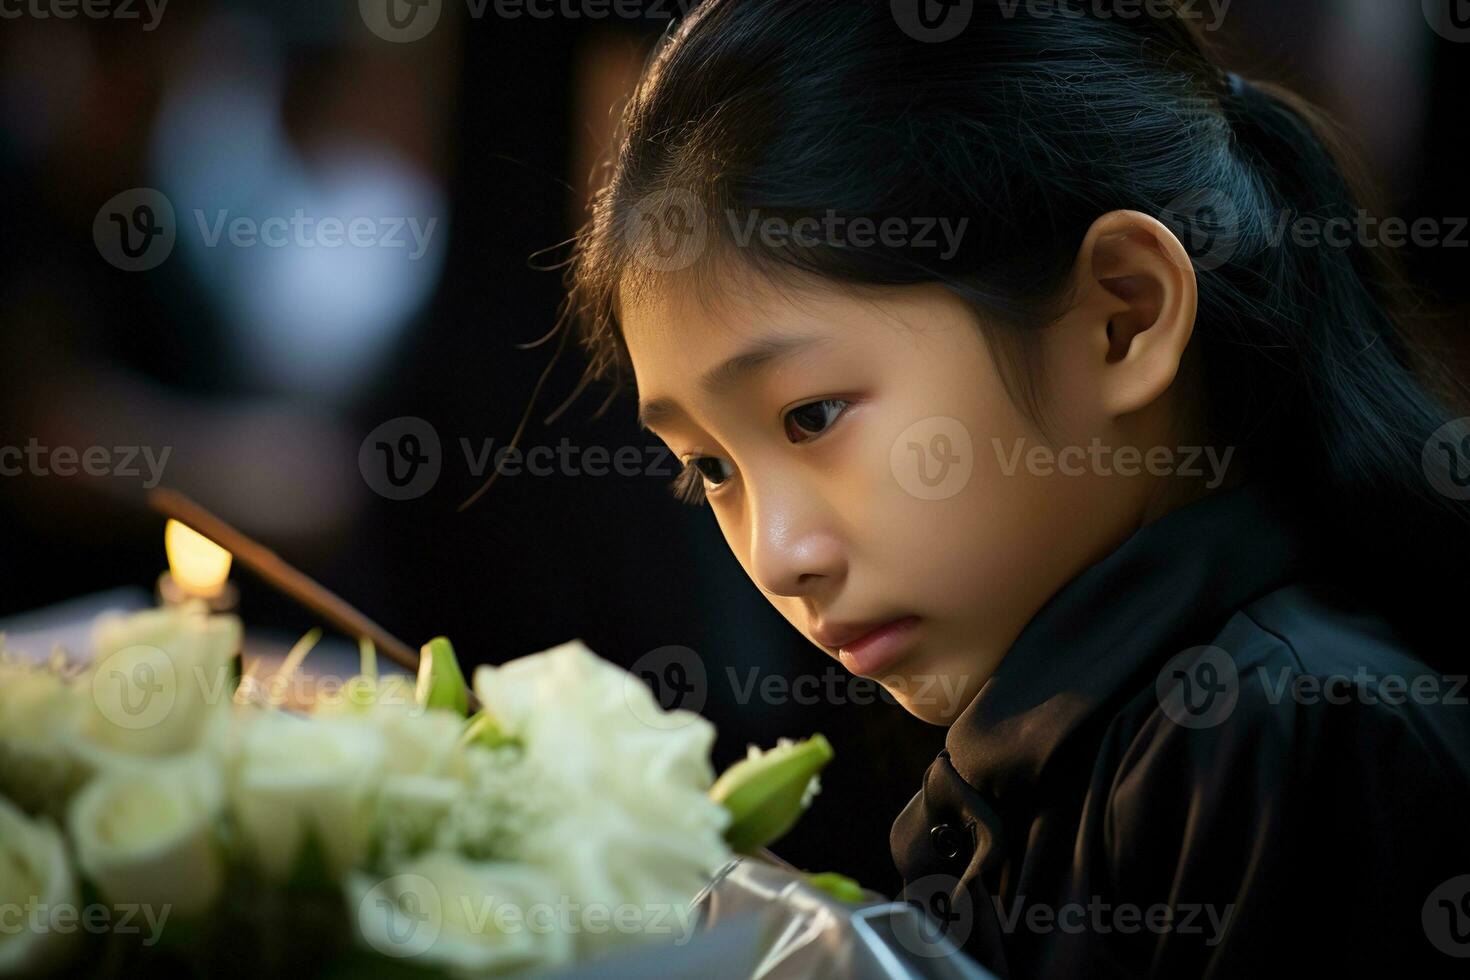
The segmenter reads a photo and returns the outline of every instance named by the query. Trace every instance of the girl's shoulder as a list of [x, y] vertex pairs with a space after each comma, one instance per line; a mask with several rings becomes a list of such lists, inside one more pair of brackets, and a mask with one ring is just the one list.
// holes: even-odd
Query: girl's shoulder
[[1380, 612], [1364, 606], [1356, 593], [1324, 582], [1296, 582], [1276, 589], [1236, 610], [1209, 642], [1180, 651], [1158, 669], [1111, 720], [1102, 745], [1111, 748], [1112, 792], [1150, 778], [1196, 789], [1238, 777], [1264, 794], [1286, 799], [1308, 786], [1320, 796], [1351, 797], [1390, 782], [1426, 780], [1470, 805], [1470, 688], [1465, 670], [1448, 672], [1433, 665], [1440, 651], [1424, 649], [1423, 640]]
[[[1447, 891], [1470, 896], [1470, 836], [1463, 832], [1463, 814], [1470, 809], [1470, 706], [1464, 678], [1429, 667], [1425, 652], [1387, 618], [1357, 605], [1340, 589], [1300, 583], [1281, 587], [1235, 610], [1210, 642], [1179, 653], [1110, 720], [1096, 757], [1074, 849], [1078, 864], [1114, 901], [1144, 905], [1183, 896], [1252, 920], [1243, 939], [1211, 950], [1184, 946], [1172, 953], [1190, 964], [1175, 975], [1203, 975], [1212, 961], [1227, 975], [1248, 974], [1269, 961], [1267, 937], [1309, 965], [1329, 951], [1343, 967], [1393, 967], [1398, 975], [1441, 975], [1452, 963], [1436, 946], [1423, 911]], [[1355, 948], [1363, 936], [1374, 937], [1369, 950]]]

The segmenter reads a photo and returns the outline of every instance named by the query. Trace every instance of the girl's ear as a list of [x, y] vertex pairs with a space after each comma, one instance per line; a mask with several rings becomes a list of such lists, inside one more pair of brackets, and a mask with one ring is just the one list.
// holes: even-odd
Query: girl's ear
[[1143, 409], [1162, 396], [1175, 378], [1193, 329], [1197, 307], [1197, 284], [1191, 259], [1175, 235], [1158, 220], [1137, 211], [1112, 211], [1096, 219], [1085, 236], [1074, 271], [1082, 306], [1073, 314], [1083, 316], [1088, 349], [1089, 373], [1093, 373], [1103, 413], [1116, 417]]

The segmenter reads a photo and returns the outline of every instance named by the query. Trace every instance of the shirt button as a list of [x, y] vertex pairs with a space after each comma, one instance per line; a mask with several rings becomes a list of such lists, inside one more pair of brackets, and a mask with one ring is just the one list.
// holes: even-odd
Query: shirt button
[[940, 824], [931, 828], [930, 835], [931, 844], [942, 859], [952, 860], [960, 856], [968, 843], [967, 835], [959, 828], [949, 824]]

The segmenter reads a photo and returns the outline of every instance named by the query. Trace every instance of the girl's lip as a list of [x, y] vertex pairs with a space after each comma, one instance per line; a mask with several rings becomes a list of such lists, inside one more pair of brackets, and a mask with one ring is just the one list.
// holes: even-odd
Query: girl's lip
[[907, 648], [912, 638], [913, 630], [919, 621], [918, 617], [910, 615], [883, 624], [854, 640], [842, 645], [839, 651], [839, 659], [855, 674], [862, 676], [880, 672], [892, 664]]

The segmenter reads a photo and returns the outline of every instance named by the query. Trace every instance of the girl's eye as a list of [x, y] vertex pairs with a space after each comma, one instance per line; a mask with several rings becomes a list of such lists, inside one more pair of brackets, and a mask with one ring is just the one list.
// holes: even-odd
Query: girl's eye
[[728, 462], [718, 457], [710, 456], [692, 458], [690, 463], [699, 473], [710, 486], [719, 486], [734, 473]]
[[792, 442], [805, 441], [820, 434], [833, 424], [850, 403], [840, 399], [827, 399], [800, 406], [788, 412], [784, 418], [785, 433]]
[[[706, 502], [708, 492], [721, 486], [733, 475], [733, 468], [728, 461], [716, 456], [695, 456], [686, 461], [683, 469], [674, 480], [671, 487], [673, 494], [683, 502], [698, 506]], [[807, 441], [821, 434], [839, 418], [851, 402], [840, 399], [826, 399], [805, 404], [787, 412], [782, 420], [787, 438], [794, 443]]]
[[714, 456], [692, 457], [674, 481], [672, 488], [675, 496], [686, 503], [697, 505], [705, 503], [707, 490], [721, 485], [733, 475], [733, 470], [727, 461]]

